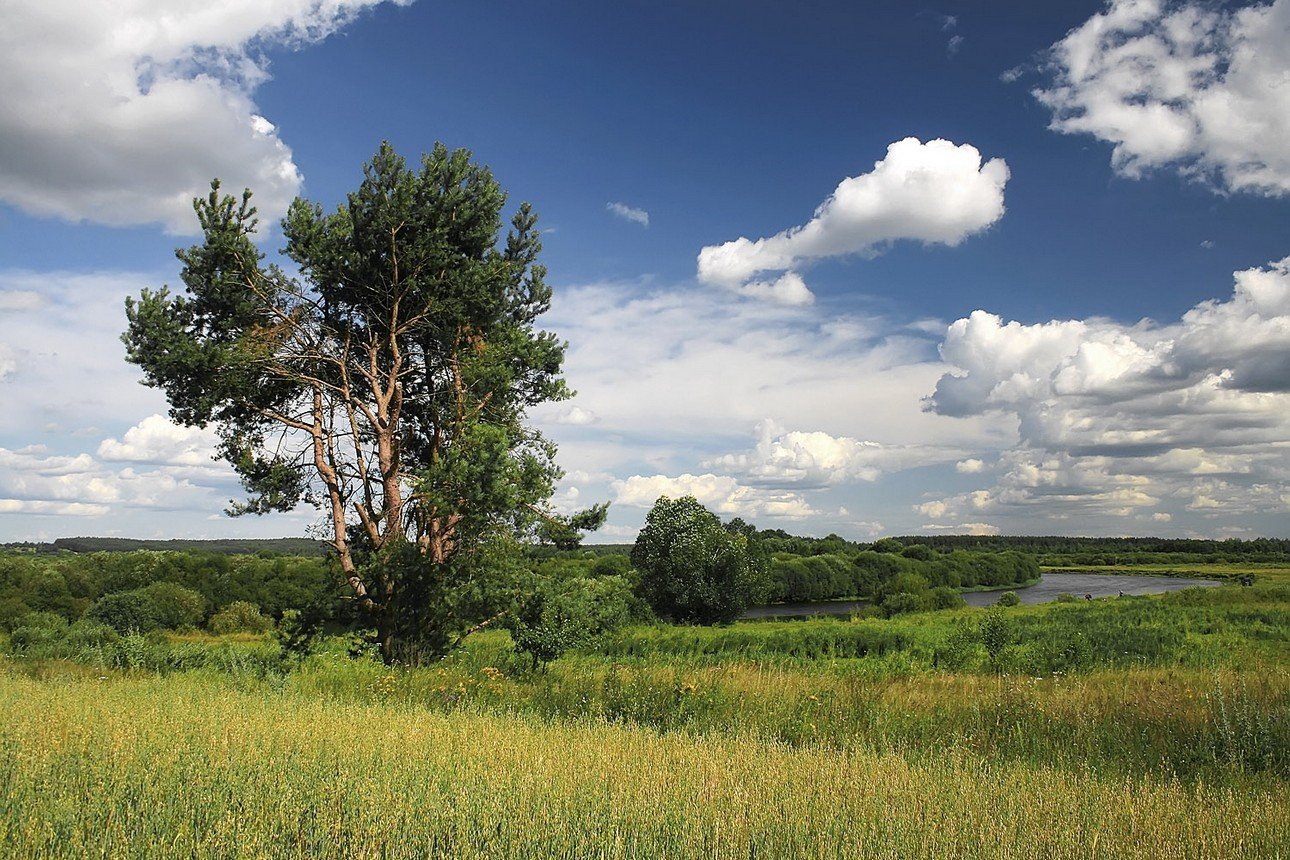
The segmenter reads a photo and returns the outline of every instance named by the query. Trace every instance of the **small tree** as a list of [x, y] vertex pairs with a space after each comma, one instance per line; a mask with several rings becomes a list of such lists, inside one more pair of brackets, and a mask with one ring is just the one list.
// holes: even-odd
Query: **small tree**
[[1016, 592], [1010, 590], [1002, 593], [997, 600], [995, 605], [1002, 607], [1011, 607], [1019, 605], [1021, 601]]
[[725, 530], [717, 517], [705, 508], [692, 495], [674, 500], [661, 496], [651, 510], [632, 550], [631, 561], [640, 576], [640, 594], [658, 615], [682, 622], [725, 623], [735, 620], [760, 593], [764, 586], [765, 572], [750, 556], [746, 536]]
[[1010, 644], [1012, 637], [1011, 631], [1008, 623], [999, 609], [993, 607], [985, 611], [980, 620], [978, 631], [982, 642], [987, 652], [991, 666], [996, 672], [1001, 670], [1001, 660], [1004, 649]]
[[540, 585], [507, 620], [506, 625], [510, 631], [518, 652], [529, 654], [535, 667], [557, 659], [567, 651], [594, 641], [625, 623], [630, 618], [633, 596], [626, 580], [615, 575], [596, 578], [579, 577], [564, 582], [548, 581]]

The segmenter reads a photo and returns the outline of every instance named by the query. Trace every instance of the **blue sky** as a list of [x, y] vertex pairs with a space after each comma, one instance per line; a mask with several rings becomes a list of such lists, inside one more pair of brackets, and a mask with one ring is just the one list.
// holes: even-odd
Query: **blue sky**
[[534, 412], [568, 471], [556, 504], [614, 503], [603, 540], [629, 540], [657, 494], [693, 493], [717, 512], [796, 532], [854, 537], [940, 532], [1290, 536], [1290, 8], [1290, 0], [1256, 4], [1118, 3], [551, 3], [113, 0], [86, 11], [72, 0], [14, 0], [0, 45], [0, 219], [0, 541], [101, 533], [149, 537], [301, 534], [315, 513], [231, 520], [219, 513], [238, 490], [227, 469], [209, 459], [210, 435], [168, 423], [162, 396], [141, 386], [118, 341], [124, 296], [177, 279], [173, 251], [196, 227], [185, 203], [213, 176], [255, 190], [265, 214], [279, 214], [296, 193], [332, 206], [357, 183], [361, 164], [385, 138], [411, 158], [439, 141], [472, 149], [512, 195], [538, 210], [556, 301], [546, 324], [570, 341], [567, 374], [578, 398]]

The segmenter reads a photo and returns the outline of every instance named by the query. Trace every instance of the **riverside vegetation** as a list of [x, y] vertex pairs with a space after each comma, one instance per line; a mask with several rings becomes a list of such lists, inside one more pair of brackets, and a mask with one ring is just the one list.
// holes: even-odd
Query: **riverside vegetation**
[[[1279, 857], [1290, 836], [1290, 567], [1268, 563], [1223, 571], [1253, 570], [1255, 583], [1137, 598], [710, 627], [633, 624], [605, 634], [536, 669], [504, 630], [486, 631], [434, 667], [388, 668], [351, 636], [325, 639], [308, 654], [283, 654], [280, 633], [120, 632], [45, 610], [9, 623], [0, 689], [0, 848], [6, 856], [397, 857], [944, 857]], [[92, 557], [104, 570], [201, 570], [200, 556], [5, 557], [6, 569], [73, 571]], [[594, 549], [573, 560], [559, 553], [538, 564], [621, 572], [625, 559]], [[289, 571], [301, 561], [233, 557], [223, 564]], [[202, 608], [211, 620], [237, 602]], [[124, 578], [132, 592], [157, 584]]]

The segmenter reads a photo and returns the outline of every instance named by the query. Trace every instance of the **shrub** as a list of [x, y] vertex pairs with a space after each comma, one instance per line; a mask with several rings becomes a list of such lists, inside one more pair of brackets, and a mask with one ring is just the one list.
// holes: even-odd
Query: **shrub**
[[75, 624], [69, 629], [65, 640], [69, 648], [76, 649], [100, 648], [113, 645], [119, 640], [120, 636], [112, 627], [97, 621], [82, 619]]
[[1019, 605], [1021, 601], [1015, 591], [1005, 591], [1000, 596], [996, 602], [996, 606], [1006, 607], [1010, 607]]
[[1012, 632], [1008, 623], [997, 608], [991, 608], [985, 612], [979, 623], [978, 632], [981, 641], [985, 648], [992, 667], [998, 672], [1001, 665], [1000, 660], [1004, 651], [1012, 640]]
[[50, 612], [30, 612], [23, 617], [18, 625], [10, 634], [10, 645], [14, 652], [25, 652], [35, 648], [52, 645], [60, 642], [65, 638], [68, 628], [67, 621], [60, 616]]
[[930, 590], [930, 609], [954, 609], [966, 606], [966, 601], [956, 590], [947, 586], [940, 586]]
[[208, 623], [210, 631], [220, 635], [240, 632], [253, 633], [267, 633], [273, 626], [273, 621], [262, 614], [258, 606], [247, 601], [235, 601], [214, 614]]
[[199, 625], [205, 613], [206, 600], [200, 593], [172, 582], [161, 581], [152, 583], [140, 590], [152, 602], [159, 627], [171, 629], [186, 629]]
[[146, 632], [156, 629], [159, 625], [157, 608], [147, 594], [140, 590], [106, 594], [93, 604], [86, 614], [87, 619], [108, 625], [119, 633]]
[[1055, 601], [1061, 603], [1069, 603], [1076, 602], [1077, 598], [1072, 594], [1068, 592], [1063, 592], [1056, 595]]

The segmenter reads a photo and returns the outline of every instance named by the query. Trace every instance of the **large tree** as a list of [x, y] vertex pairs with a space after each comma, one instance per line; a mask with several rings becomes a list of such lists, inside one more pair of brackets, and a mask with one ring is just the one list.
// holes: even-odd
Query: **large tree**
[[311, 502], [326, 511], [326, 534], [357, 608], [374, 628], [387, 660], [415, 660], [444, 653], [493, 611], [478, 578], [507, 540], [540, 534], [567, 542], [603, 519], [603, 506], [568, 521], [554, 516], [547, 504], [557, 472], [553, 446], [524, 422], [527, 407], [570, 396], [561, 375], [565, 344], [534, 325], [550, 303], [533, 211], [522, 203], [502, 239], [504, 193], [487, 169], [472, 162], [469, 152], [437, 145], [414, 170], [386, 143], [364, 168], [363, 182], [334, 213], [298, 198], [281, 224], [294, 274], [266, 261], [253, 240], [257, 224], [249, 190], [238, 199], [221, 195], [218, 182], [195, 205], [204, 240], [178, 252], [184, 292], [145, 290], [137, 301], [127, 300], [129, 360], [141, 366], [147, 383], [166, 392], [172, 419], [187, 425], [216, 427], [223, 455], [238, 471], [249, 497], [229, 513], [265, 513]]

